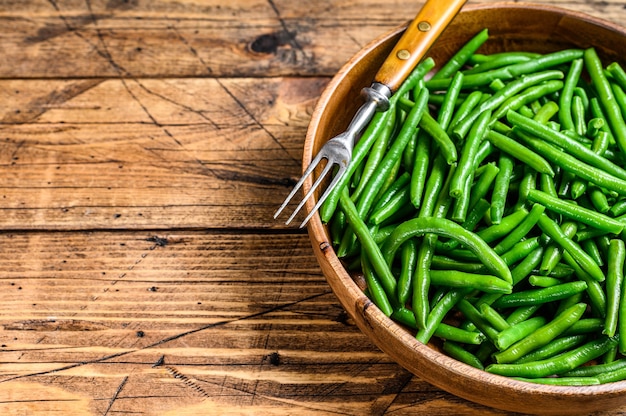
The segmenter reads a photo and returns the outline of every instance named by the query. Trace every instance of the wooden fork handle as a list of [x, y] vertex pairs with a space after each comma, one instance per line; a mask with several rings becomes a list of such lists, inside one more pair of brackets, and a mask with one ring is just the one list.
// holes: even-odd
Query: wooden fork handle
[[460, 10], [467, 0], [427, 0], [415, 18], [409, 25], [400, 39], [382, 65], [376, 75], [374, 81], [386, 85], [391, 91], [395, 92], [439, 36]]

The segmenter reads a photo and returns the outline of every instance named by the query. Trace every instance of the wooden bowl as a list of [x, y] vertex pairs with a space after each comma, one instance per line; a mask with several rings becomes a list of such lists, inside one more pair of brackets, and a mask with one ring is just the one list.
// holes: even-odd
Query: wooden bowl
[[[307, 226], [315, 254], [333, 291], [361, 330], [381, 349], [401, 365], [421, 378], [440, 388], [465, 399], [496, 408], [525, 413], [552, 414], [583, 414], [626, 405], [626, 381], [595, 386], [573, 387], [538, 385], [490, 374], [459, 362], [416, 340], [412, 334], [385, 316], [363, 293], [344, 268], [331, 246], [326, 228], [316, 213]], [[472, 36], [485, 27], [489, 29], [490, 39], [480, 52], [489, 53], [512, 50], [546, 52], [572, 47], [586, 48], [593, 45], [607, 64], [626, 55], [626, 30], [613, 24], [579, 13], [542, 5], [511, 3], [467, 5], [446, 30], [429, 53], [439, 63], [443, 63]], [[303, 165], [307, 166], [326, 140], [344, 130], [362, 101], [359, 94], [361, 88], [370, 85], [376, 71], [405, 28], [401, 27], [372, 42], [351, 59], [332, 80], [319, 100], [311, 121], [304, 146]], [[307, 207], [310, 213], [314, 202], [309, 200]], [[305, 191], [311, 188], [312, 180], [305, 184]]]

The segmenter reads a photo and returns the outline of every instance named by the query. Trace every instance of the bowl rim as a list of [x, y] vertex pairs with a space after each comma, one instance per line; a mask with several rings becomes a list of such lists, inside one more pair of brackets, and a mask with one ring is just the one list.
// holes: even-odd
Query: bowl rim
[[[478, 379], [488, 384], [511, 390], [554, 396], [584, 397], [626, 394], [626, 381], [622, 381], [590, 386], [560, 386], [531, 383], [489, 373], [458, 361], [418, 341], [407, 331], [377, 308], [364, 308], [364, 313], [371, 319], [390, 329], [389, 335], [431, 361], [469, 381]], [[324, 109], [328, 105], [335, 90], [347, 77], [361, 59], [370, 53], [383, 42], [399, 35], [406, 27], [405, 23], [371, 41], [345, 63], [325, 88], [318, 101], [311, 118], [304, 145], [302, 162], [304, 168], [311, 162], [314, 142]], [[322, 224], [319, 213], [315, 213], [307, 225], [313, 247], [319, 260], [324, 259], [329, 262], [337, 274], [340, 282], [334, 282], [326, 276], [327, 280], [336, 295], [335, 285], [341, 283], [356, 302], [366, 303], [370, 300], [361, 290], [343, 267], [338, 267], [341, 263], [330, 243], [326, 227]], [[466, 5], [460, 13], [467, 13], [496, 8], [535, 10], [545, 12], [557, 13], [617, 32], [626, 37], [626, 28], [609, 21], [580, 12], [556, 6], [522, 2], [499, 2]], [[426, 377], [411, 370], [422, 379], [447, 391], [447, 389]], [[307, 214], [313, 208], [315, 200], [308, 200], [306, 206]], [[311, 178], [304, 183], [304, 193], [310, 189], [312, 182]], [[393, 358], [385, 348], [370, 338], [382, 350]], [[368, 334], [367, 329], [358, 324], [361, 331]], [[350, 309], [344, 304], [344, 309], [351, 313]], [[392, 330], [396, 327], [402, 330]]]

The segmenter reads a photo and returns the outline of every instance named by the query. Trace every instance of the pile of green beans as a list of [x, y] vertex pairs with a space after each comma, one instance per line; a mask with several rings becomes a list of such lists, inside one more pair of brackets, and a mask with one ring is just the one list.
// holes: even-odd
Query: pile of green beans
[[419, 341], [430, 344], [456, 359], [485, 371], [530, 382], [563, 385], [590, 385], [626, 379], [626, 285], [624, 279], [626, 224], [626, 73], [616, 61], [605, 67], [594, 49], [569, 49], [543, 54], [527, 52], [480, 53], [480, 47], [490, 39], [486, 29], [477, 34], [438, 71], [432, 58], [423, 60], [392, 98], [390, 110], [376, 115], [356, 145], [349, 171], [321, 208], [322, 221], [328, 225], [334, 249], [361, 287], [383, 313], [413, 332]]

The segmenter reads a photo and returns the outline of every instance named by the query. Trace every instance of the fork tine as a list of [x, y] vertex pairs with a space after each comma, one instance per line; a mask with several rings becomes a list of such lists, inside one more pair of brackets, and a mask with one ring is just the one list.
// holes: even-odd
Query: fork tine
[[334, 188], [336, 184], [339, 180], [346, 168], [346, 165], [340, 164], [340, 169], [335, 175], [333, 179], [320, 198], [319, 198], [314, 207], [306, 217], [300, 225], [299, 228], [303, 228], [314, 214], [318, 210]]
[[289, 203], [293, 197], [301, 187], [306, 179], [312, 172], [319, 163], [324, 156], [320, 151], [316, 156], [311, 162], [303, 174], [290, 193], [279, 208], [274, 215], [274, 220], [278, 217]]
[[292, 214], [288, 219], [285, 224], [290, 224], [297, 214], [301, 209], [322, 181], [326, 175], [330, 170], [334, 164], [329, 162], [325, 166], [321, 173], [305, 196], [303, 198]]

